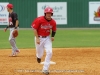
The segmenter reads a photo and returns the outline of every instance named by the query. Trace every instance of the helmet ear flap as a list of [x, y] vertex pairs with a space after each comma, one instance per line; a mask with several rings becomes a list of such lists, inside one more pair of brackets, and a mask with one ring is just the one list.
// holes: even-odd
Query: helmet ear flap
[[53, 13], [50, 15], [53, 16]]
[[44, 16], [46, 16], [46, 13], [44, 13]]

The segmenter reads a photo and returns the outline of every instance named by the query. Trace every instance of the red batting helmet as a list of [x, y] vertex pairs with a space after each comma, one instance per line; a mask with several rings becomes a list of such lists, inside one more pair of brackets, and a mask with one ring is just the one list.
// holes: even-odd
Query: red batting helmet
[[45, 7], [44, 13], [48, 13], [48, 12], [53, 14], [53, 9], [51, 7], [47, 7], [46, 9]]
[[13, 8], [13, 5], [12, 4], [8, 4], [7, 7], [9, 8]]

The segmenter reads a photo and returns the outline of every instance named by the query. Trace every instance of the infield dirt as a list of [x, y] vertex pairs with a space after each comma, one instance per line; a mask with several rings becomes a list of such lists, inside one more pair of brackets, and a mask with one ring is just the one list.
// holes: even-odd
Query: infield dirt
[[[56, 64], [51, 64], [49, 69], [50, 73], [50, 75], [100, 75], [100, 48], [53, 48], [53, 53], [52, 60], [50, 60], [56, 62]], [[11, 49], [0, 49], [0, 75], [45, 75], [41, 72], [43, 65], [38, 63], [37, 64], [36, 57], [36, 53], [35, 49], [20, 49], [20, 51], [21, 51], [17, 57], [9, 57], [10, 52], [11, 54]], [[42, 59], [42, 61], [44, 61], [46, 53], [44, 53], [44, 55]]]

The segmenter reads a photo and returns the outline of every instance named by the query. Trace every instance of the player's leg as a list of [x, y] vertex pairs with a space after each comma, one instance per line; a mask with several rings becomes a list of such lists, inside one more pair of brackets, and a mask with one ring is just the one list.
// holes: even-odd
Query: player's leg
[[44, 46], [43, 39], [42, 38], [38, 38], [40, 39], [40, 44], [37, 44], [36, 41], [36, 36], [35, 38], [35, 42], [36, 50], [36, 54], [38, 63], [42, 62], [41, 61], [42, 55], [43, 57], [44, 50]]
[[16, 45], [16, 43], [15, 39], [12, 34], [14, 30], [14, 28], [10, 28], [10, 32], [9, 41], [12, 48], [12, 55], [14, 55], [15, 56], [17, 52], [18, 51], [19, 51]]
[[47, 37], [45, 43], [44, 47], [45, 47], [46, 52], [45, 63], [44, 61], [43, 71], [48, 71], [50, 65], [50, 61], [52, 56], [52, 42], [50, 37]]

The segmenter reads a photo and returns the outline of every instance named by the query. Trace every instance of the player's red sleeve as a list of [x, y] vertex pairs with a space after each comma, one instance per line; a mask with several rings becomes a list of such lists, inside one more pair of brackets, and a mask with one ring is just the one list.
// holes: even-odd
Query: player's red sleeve
[[38, 29], [40, 25], [40, 23], [39, 19], [35, 19], [32, 23], [31, 27], [34, 29]]
[[52, 31], [56, 32], [56, 22], [54, 20], [53, 24]]

